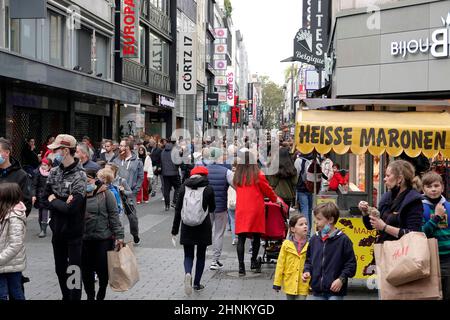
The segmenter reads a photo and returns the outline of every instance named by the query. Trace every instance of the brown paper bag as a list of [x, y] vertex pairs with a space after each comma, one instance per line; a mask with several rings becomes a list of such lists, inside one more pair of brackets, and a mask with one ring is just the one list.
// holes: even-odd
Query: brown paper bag
[[395, 286], [403, 285], [412, 281], [429, 277], [430, 273], [430, 253], [427, 239], [425, 234], [421, 232], [410, 232], [399, 239], [394, 241], [387, 241], [383, 243], [383, 247], [381, 261], [385, 269], [386, 281]]
[[418, 280], [399, 286], [394, 286], [386, 281], [386, 273], [385, 266], [379, 261], [382, 261], [382, 256], [383, 244], [375, 244], [374, 249], [377, 267], [378, 285], [380, 297], [381, 300], [438, 300], [442, 299], [441, 276], [437, 240], [435, 239], [428, 239], [429, 250], [431, 258], [430, 262], [430, 275], [429, 277]]
[[112, 250], [114, 251], [107, 251], [108, 265], [109, 285], [113, 291], [120, 292], [126, 291], [130, 289], [137, 283], [139, 279], [139, 275], [137, 261], [134, 253], [133, 246], [132, 242], [125, 245], [120, 251]]

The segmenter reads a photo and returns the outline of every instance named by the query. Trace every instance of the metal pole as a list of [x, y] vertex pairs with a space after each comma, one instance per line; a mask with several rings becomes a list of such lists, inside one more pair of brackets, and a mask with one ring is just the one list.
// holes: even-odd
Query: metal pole
[[291, 107], [293, 115], [292, 119], [295, 119], [295, 113], [294, 96], [294, 63], [292, 63], [291, 68]]

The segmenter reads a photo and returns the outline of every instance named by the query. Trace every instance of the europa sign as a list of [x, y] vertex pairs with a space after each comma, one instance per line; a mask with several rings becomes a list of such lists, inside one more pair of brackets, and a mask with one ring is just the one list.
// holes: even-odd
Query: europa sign
[[441, 17], [444, 28], [435, 30], [431, 36], [431, 41], [429, 37], [425, 38], [417, 39], [406, 41], [397, 41], [391, 42], [391, 56], [400, 56], [404, 58], [409, 54], [413, 55], [419, 52], [427, 54], [430, 53], [433, 57], [438, 58], [444, 58], [449, 56], [450, 31], [450, 11], [446, 18]]
[[196, 94], [197, 92], [196, 61], [197, 57], [196, 52], [196, 34], [193, 32], [179, 32], [178, 39], [178, 46], [179, 50], [178, 59], [178, 94], [182, 94], [186, 95], [191, 94]]
[[139, 58], [139, 10], [140, 6], [139, 4], [139, 0], [122, 0], [121, 12], [120, 16], [121, 26], [121, 49], [120, 53], [123, 58]]

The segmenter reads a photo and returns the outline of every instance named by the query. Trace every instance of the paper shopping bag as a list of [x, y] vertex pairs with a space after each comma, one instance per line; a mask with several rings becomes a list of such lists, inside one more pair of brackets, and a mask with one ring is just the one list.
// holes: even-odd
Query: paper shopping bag
[[409, 282], [428, 277], [430, 274], [430, 253], [427, 239], [425, 234], [421, 232], [410, 232], [399, 239], [394, 241], [385, 241], [383, 244], [382, 257], [381, 257], [386, 273], [386, 281], [395, 286], [403, 285]]
[[137, 261], [134, 253], [133, 246], [132, 242], [128, 243], [118, 251], [115, 250], [107, 252], [108, 266], [109, 284], [112, 290], [117, 292], [121, 292], [129, 290], [137, 283], [139, 279], [139, 275]]
[[381, 300], [438, 300], [442, 299], [441, 278], [437, 239], [428, 239], [428, 243], [430, 254], [430, 276], [419, 280], [414, 281], [398, 286], [391, 285], [386, 279], [386, 274], [385, 265], [381, 263], [382, 259], [383, 244], [375, 244], [374, 249], [377, 268], [376, 267], [377, 272], [378, 286]]

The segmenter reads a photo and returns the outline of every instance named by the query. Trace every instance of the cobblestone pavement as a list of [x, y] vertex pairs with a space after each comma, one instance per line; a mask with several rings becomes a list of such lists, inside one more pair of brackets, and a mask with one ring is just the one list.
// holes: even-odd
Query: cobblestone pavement
[[[227, 230], [225, 235], [224, 246], [221, 260], [225, 266], [220, 271], [209, 270], [211, 259], [212, 250], [208, 250], [206, 263], [202, 281], [205, 286], [204, 290], [198, 293], [194, 292], [189, 297], [185, 295], [183, 283], [184, 278], [183, 261], [183, 251], [180, 245], [173, 247], [170, 233], [174, 211], [165, 212], [161, 196], [157, 194], [148, 204], [138, 204], [138, 211], [141, 242], [135, 249], [138, 261], [140, 274], [140, 280], [130, 291], [122, 293], [114, 292], [108, 288], [106, 300], [170, 300], [174, 299], [179, 300], [187, 299], [192, 300], [272, 300], [285, 299], [285, 294], [272, 291], [272, 284], [275, 268], [275, 264], [263, 264], [262, 273], [258, 274], [248, 271], [246, 277], [238, 277], [238, 266], [235, 247], [231, 243], [231, 233]], [[59, 300], [61, 295], [54, 269], [54, 263], [51, 242], [51, 230], [45, 239], [38, 238], [39, 228], [37, 218], [37, 211], [33, 210], [28, 219], [26, 246], [28, 263], [24, 275], [30, 278], [31, 282], [25, 285], [26, 298], [32, 300]], [[377, 299], [376, 291], [370, 291], [359, 285], [351, 285], [346, 299]], [[128, 222], [125, 223], [126, 241], [131, 241]], [[250, 254], [246, 253], [247, 270], [250, 265]], [[83, 299], [87, 298], [83, 291]]]

